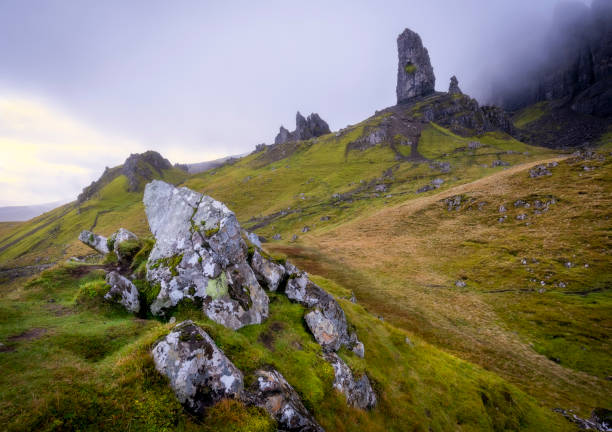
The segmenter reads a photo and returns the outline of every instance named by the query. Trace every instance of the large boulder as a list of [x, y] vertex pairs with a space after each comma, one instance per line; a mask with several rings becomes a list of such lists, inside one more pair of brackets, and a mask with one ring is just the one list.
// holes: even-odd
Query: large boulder
[[169, 334], [154, 346], [152, 353], [156, 369], [167, 378], [179, 401], [192, 413], [201, 415], [206, 407], [210, 406], [225, 398], [241, 398], [243, 393], [243, 375], [215, 344], [207, 333], [191, 321], [185, 321], [176, 326]]
[[110, 289], [104, 297], [107, 300], [121, 304], [129, 311], [137, 314], [140, 310], [139, 292], [133, 283], [129, 280], [115, 271], [111, 271], [106, 276], [106, 282], [110, 285]]
[[251, 387], [246, 398], [248, 403], [255, 405], [265, 410], [278, 422], [280, 429], [285, 431], [308, 432], [324, 432], [321, 427], [303, 405], [299, 396], [293, 388], [278, 371], [261, 369], [255, 372], [256, 380]]
[[97, 235], [92, 232], [87, 230], [83, 230], [79, 236], [79, 240], [88, 246], [92, 248], [98, 252], [102, 254], [107, 254], [109, 251], [107, 243], [107, 238], [99, 235]]
[[435, 89], [435, 78], [427, 49], [423, 45], [420, 36], [416, 33], [406, 28], [397, 38], [398, 56], [398, 68], [396, 94], [398, 103], [402, 103], [417, 97], [424, 96], [434, 93]]
[[261, 323], [267, 317], [269, 300], [248, 263], [247, 246], [241, 236], [241, 230], [234, 214], [223, 203], [186, 188], [177, 188], [162, 181], [156, 180], [146, 185], [143, 199], [150, 228], [156, 240], [147, 263], [147, 278], [151, 284], [159, 284], [159, 294], [151, 306], [152, 314], [163, 315], [171, 308], [186, 299], [202, 305], [203, 312], [211, 319], [229, 328], [236, 329], [245, 325]]
[[366, 374], [364, 374], [356, 381], [351, 370], [345, 362], [335, 353], [325, 353], [326, 360], [330, 362], [334, 370], [334, 382], [333, 387], [344, 394], [345, 394], [348, 404], [356, 408], [365, 409], [371, 409], [376, 405], [377, 401], [376, 395]]
[[285, 289], [285, 293], [288, 298], [312, 309], [305, 317], [306, 322], [310, 330], [319, 344], [326, 350], [336, 351], [343, 345], [348, 346], [352, 345], [351, 339], [348, 332], [348, 324], [343, 310], [334, 298], [328, 293], [312, 282], [304, 272], [298, 273], [291, 271], [288, 267], [287, 271], [290, 275]]

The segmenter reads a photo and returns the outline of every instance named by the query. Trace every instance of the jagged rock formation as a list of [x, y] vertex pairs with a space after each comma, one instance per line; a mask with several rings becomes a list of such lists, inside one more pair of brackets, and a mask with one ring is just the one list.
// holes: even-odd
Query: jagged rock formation
[[264, 409], [278, 422], [282, 430], [306, 432], [324, 432], [321, 427], [307, 410], [296, 392], [293, 388], [277, 370], [270, 370], [260, 369], [255, 372], [255, 376], [256, 380], [250, 388], [246, 397], [247, 402]]
[[506, 71], [503, 77], [497, 78], [492, 89], [492, 100], [507, 109], [516, 110], [540, 101], [560, 100], [569, 108], [578, 113], [604, 117], [612, 116], [612, 3], [607, 0], [594, 0], [590, 9], [581, 2], [561, 2], [557, 7], [545, 51], [534, 60], [513, 59], [514, 63], [521, 66], [510, 74]]
[[190, 321], [186, 321], [174, 327], [171, 332], [154, 346], [152, 353], [156, 369], [169, 379], [170, 384], [180, 402], [192, 413], [201, 415], [207, 407], [225, 398], [241, 398], [244, 387], [243, 375], [216, 345], [207, 333]]
[[111, 271], [106, 276], [106, 282], [110, 285], [110, 289], [104, 297], [107, 300], [121, 304], [129, 311], [135, 313], [140, 312], [139, 292], [133, 283], [129, 280], [115, 271]]
[[281, 144], [287, 142], [305, 140], [327, 134], [331, 132], [328, 124], [323, 120], [320, 117], [317, 113], [312, 113], [306, 118], [303, 117], [298, 110], [296, 117], [296, 129], [292, 132], [290, 132], [285, 128], [282, 125], [275, 139], [275, 144]]
[[449, 88], [448, 93], [452, 95], [457, 94], [462, 94], [458, 84], [458, 79], [453, 75], [450, 80]]
[[345, 394], [348, 404], [354, 407], [362, 409], [371, 409], [376, 405], [377, 399], [369, 381], [368, 377], [364, 374], [359, 380], [355, 380], [352, 372], [346, 363], [335, 353], [326, 353], [326, 358], [331, 364], [334, 370], [334, 388]]
[[434, 93], [435, 89], [435, 78], [427, 49], [423, 45], [420, 36], [416, 33], [406, 28], [397, 38], [398, 56], [398, 63], [397, 84], [396, 91], [398, 104], [408, 101], [416, 97], [425, 96]]
[[104, 172], [100, 178], [83, 189], [82, 193], [78, 195], [77, 202], [82, 203], [92, 198], [105, 186], [117, 177], [123, 174], [128, 178], [128, 191], [133, 192], [139, 190], [142, 185], [158, 176], [163, 176], [162, 170], [173, 168], [171, 163], [157, 152], [153, 151], [148, 151], [140, 154], [131, 154], [126, 160], [123, 165], [112, 168], [106, 167]]
[[281, 265], [264, 258], [258, 249], [253, 252], [251, 260], [251, 266], [254, 271], [257, 278], [269, 291], [276, 291], [285, 278], [286, 274], [285, 268]]
[[83, 230], [79, 236], [79, 240], [88, 246], [92, 248], [101, 254], [105, 254], [109, 253], [109, 250], [107, 242], [107, 238], [93, 233], [87, 230]]
[[185, 188], [178, 189], [167, 183], [157, 180], [146, 185], [143, 200], [148, 221], [156, 242], [147, 262], [147, 278], [149, 282], [160, 286], [159, 293], [150, 310], [157, 315], [163, 315], [182, 300], [189, 299], [201, 305], [208, 318], [235, 330], [245, 325], [261, 323], [268, 315], [268, 297], [260, 286], [247, 260], [247, 247], [241, 236], [241, 230], [234, 214], [223, 204], [209, 197]]

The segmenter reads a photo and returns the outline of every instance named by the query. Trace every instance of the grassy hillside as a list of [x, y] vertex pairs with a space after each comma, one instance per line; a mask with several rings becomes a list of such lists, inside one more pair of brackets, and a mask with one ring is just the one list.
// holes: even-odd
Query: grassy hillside
[[[172, 168], [158, 177], [209, 194], [234, 210], [243, 226], [268, 239], [267, 250], [284, 253], [312, 274], [315, 281], [338, 297], [367, 351], [363, 360], [346, 351], [340, 354], [357, 371], [368, 371], [381, 398], [379, 407], [369, 414], [347, 408], [342, 396], [330, 391], [332, 373], [303, 324], [301, 307], [272, 294], [271, 317], [265, 324], [228, 332], [192, 309], [178, 310], [177, 319], [192, 318], [205, 328], [236, 365], [247, 372], [263, 364], [273, 364], [292, 383], [319, 422], [329, 430], [573, 430], [570, 424], [549, 409], [558, 406], [588, 416], [591, 407], [612, 405], [610, 346], [611, 309], [610, 288], [610, 202], [612, 195], [610, 158], [577, 161], [552, 150], [531, 146], [498, 132], [463, 137], [416, 115], [409, 125], [418, 130], [418, 142], [401, 132], [373, 146], [360, 142], [394, 114], [387, 110], [347, 129], [307, 141], [273, 146], [216, 169], [191, 176]], [[0, 421], [10, 429], [33, 428], [44, 430], [276, 430], [262, 412], [233, 402], [218, 404], [201, 423], [183, 413], [165, 382], [155, 373], [148, 351], [151, 344], [170, 329], [169, 324], [149, 318], [135, 318], [102, 303], [103, 274], [98, 263], [90, 266], [61, 265], [29, 283], [22, 279], [0, 282], [0, 369]], [[107, 235], [122, 226], [142, 236], [149, 235], [140, 192], [128, 192], [126, 176], [120, 175], [102, 186], [89, 201], [65, 205], [30, 221], [10, 226], [0, 223], [0, 268], [63, 261], [92, 253], [76, 239], [83, 228]], [[560, 161], [548, 177], [530, 178], [527, 170], [543, 161]], [[457, 209], [450, 209], [446, 198], [461, 196]], [[523, 124], [537, 122], [537, 113], [527, 113]], [[346, 301], [352, 290], [357, 295], [358, 305]], [[530, 208], [513, 206], [518, 199], [530, 203]], [[546, 212], [536, 207], [536, 200], [546, 203]]]
[[[594, 406], [612, 405], [611, 364], [612, 296], [610, 290], [612, 279], [611, 253], [612, 157], [590, 160], [570, 158], [551, 169], [552, 176], [531, 179], [525, 167], [518, 167], [426, 197], [411, 200], [339, 227], [303, 237], [302, 245], [275, 248], [296, 258], [305, 268], [349, 285], [366, 307], [398, 325], [449, 351], [498, 373], [550, 406], [560, 406], [580, 410], [585, 414]], [[461, 196], [461, 207], [450, 209], [445, 198]], [[540, 215], [535, 201], [552, 202]], [[520, 200], [530, 203], [529, 208], [514, 204]], [[508, 210], [504, 214], [498, 210], [502, 205]], [[526, 219], [516, 219], [521, 214], [526, 214]], [[505, 215], [504, 223], [497, 220]]]
[[[0, 421], [6, 430], [108, 430], [159, 431], [170, 430], [215, 431], [275, 431], [276, 427], [264, 412], [233, 402], [219, 403], [201, 422], [185, 414], [164, 379], [156, 373], [149, 352], [151, 344], [172, 327], [158, 320], [137, 318], [102, 301], [105, 288], [102, 271], [91, 265], [67, 265], [49, 271], [22, 287], [3, 287], [0, 303], [0, 339], [5, 343], [0, 354]], [[346, 299], [351, 293], [331, 281], [318, 277], [314, 280], [337, 297], [366, 347], [366, 356], [362, 360], [349, 351], [340, 353], [358, 374], [366, 370], [379, 396], [379, 404], [372, 412], [365, 412], [347, 407], [344, 396], [332, 390], [333, 370], [321, 357], [321, 348], [303, 326], [303, 306], [291, 303], [282, 295], [271, 295], [270, 318], [262, 325], [249, 326], [234, 332], [208, 320], [199, 310], [184, 308], [175, 313], [178, 320], [192, 318], [207, 331], [235, 364], [247, 374], [262, 365], [273, 365], [292, 383], [318, 421], [329, 431], [383, 431], [572, 430], [566, 421], [538, 405], [535, 400], [494, 374], [443, 352], [419, 338], [380, 320]]]

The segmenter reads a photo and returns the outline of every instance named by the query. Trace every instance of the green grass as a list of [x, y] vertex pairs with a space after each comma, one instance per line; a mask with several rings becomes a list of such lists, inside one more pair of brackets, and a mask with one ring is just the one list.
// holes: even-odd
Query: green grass
[[[94, 270], [84, 275], [80, 266], [64, 266], [45, 272], [34, 282], [9, 290], [1, 300], [0, 340], [9, 344], [15, 351], [0, 353], [0, 419], [6, 430], [96, 430], [275, 431], [275, 423], [261, 410], [230, 401], [222, 402], [211, 409], [202, 420], [187, 415], [177, 402], [165, 379], [155, 371], [149, 352], [153, 343], [172, 327], [157, 320], [138, 319], [103, 301], [103, 273]], [[564, 420], [538, 405], [533, 399], [495, 375], [445, 353], [410, 334], [413, 345], [405, 343], [406, 333], [370, 315], [363, 307], [341, 299], [349, 320], [366, 346], [365, 360], [343, 350], [341, 354], [357, 374], [367, 372], [379, 396], [379, 406], [370, 412], [348, 408], [342, 394], [332, 391], [333, 369], [322, 359], [321, 349], [303, 323], [304, 307], [288, 301], [284, 295], [271, 293], [270, 316], [264, 323], [232, 331], [209, 320], [197, 308], [181, 307], [174, 313], [178, 320], [193, 319], [209, 333], [250, 382], [252, 373], [257, 367], [272, 366], [280, 371], [301, 396], [306, 406], [328, 431], [461, 430], [571, 430]], [[315, 281], [335, 295], [345, 297], [350, 294], [346, 289], [326, 279], [315, 277]], [[32, 328], [45, 331], [30, 339], [10, 339]]]
[[540, 102], [523, 109], [513, 116], [513, 120], [516, 127], [522, 128], [531, 123], [538, 120], [546, 113], [547, 109], [548, 102], [544, 101], [545, 102]]

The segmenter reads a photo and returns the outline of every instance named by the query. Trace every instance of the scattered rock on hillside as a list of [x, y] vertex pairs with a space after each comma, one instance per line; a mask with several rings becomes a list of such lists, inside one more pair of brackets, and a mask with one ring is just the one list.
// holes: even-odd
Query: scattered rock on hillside
[[285, 269], [282, 265], [275, 263], [270, 260], [263, 258], [259, 250], [255, 250], [251, 259], [251, 266], [259, 282], [260, 282], [271, 291], [276, 291], [286, 275]]
[[504, 161], [497, 159], [499, 160], [494, 160], [491, 165], [492, 168], [502, 166], [510, 166], [510, 163]]
[[323, 432], [322, 428], [304, 406], [299, 396], [293, 388], [279, 372], [275, 370], [268, 370], [260, 369], [255, 372], [256, 380], [250, 388], [246, 397], [248, 403], [264, 409], [277, 421], [281, 430], [301, 432]]
[[462, 94], [458, 84], [458, 79], [453, 75], [450, 80], [449, 88], [448, 93], [452, 95], [457, 94]]
[[286, 286], [285, 293], [289, 299], [293, 300], [313, 310], [306, 314], [305, 319], [308, 326], [317, 341], [324, 349], [329, 350], [336, 351], [343, 345], [348, 346], [351, 344], [348, 332], [348, 326], [344, 312], [335, 299], [328, 293], [309, 280], [307, 274], [295, 269], [300, 273], [292, 272], [288, 267], [287, 271], [290, 276]]
[[80, 233], [79, 238], [80, 241], [102, 254], [107, 254], [109, 251], [107, 243], [107, 238], [93, 233], [87, 230], [85, 230]]
[[482, 146], [480, 142], [474, 141], [470, 141], [468, 144], [468, 149], [473, 150], [480, 148]]
[[442, 201], [447, 205], [447, 210], [450, 211], [456, 211], [460, 210], [462, 202], [462, 196], [460, 195], [456, 195], [447, 198]]
[[107, 300], [121, 304], [129, 311], [137, 314], [140, 310], [139, 292], [133, 283], [129, 280], [115, 271], [111, 271], [106, 276], [106, 282], [110, 285], [110, 289], [104, 297]]
[[418, 193], [422, 193], [436, 189], [435, 188], [432, 184], [428, 184], [420, 188], [418, 188], [416, 192]]
[[261, 323], [268, 315], [268, 297], [260, 286], [247, 260], [247, 246], [241, 236], [241, 230], [234, 214], [223, 204], [209, 197], [185, 188], [178, 189], [163, 181], [155, 180], [146, 186], [143, 199], [149, 224], [156, 241], [147, 263], [147, 280], [160, 286], [159, 294], [151, 306], [152, 314], [163, 315], [185, 298], [202, 304], [203, 311], [211, 319], [229, 328], [236, 329], [245, 325]]
[[397, 102], [401, 103], [420, 96], [425, 96], [434, 93], [435, 89], [435, 77], [427, 49], [423, 45], [420, 36], [416, 33], [406, 28], [397, 38], [398, 58], [398, 68], [396, 92], [397, 96]]
[[345, 394], [348, 404], [356, 408], [365, 409], [371, 409], [376, 405], [377, 399], [366, 374], [356, 381], [350, 369], [342, 359], [335, 353], [326, 353], [325, 357], [331, 364], [334, 370], [335, 377], [333, 387], [339, 391]]
[[281, 240], [282, 238], [282, 236], [278, 233], [277, 233], [273, 235], [272, 239], [275, 240]]
[[210, 406], [225, 398], [240, 398], [243, 393], [243, 375], [221, 351], [207, 333], [191, 321], [185, 321], [178, 325], [164, 338], [154, 346], [152, 353], [156, 369], [168, 378], [171, 386], [179, 400], [190, 412], [201, 415], [206, 407]]
[[531, 169], [530, 168], [529, 174], [531, 178], [535, 178], [544, 176], [548, 176], [552, 175], [552, 174], [548, 168], [552, 166], [551, 164], [540, 164]]

